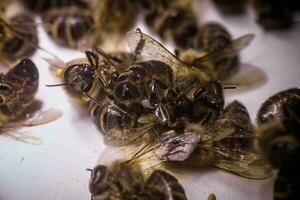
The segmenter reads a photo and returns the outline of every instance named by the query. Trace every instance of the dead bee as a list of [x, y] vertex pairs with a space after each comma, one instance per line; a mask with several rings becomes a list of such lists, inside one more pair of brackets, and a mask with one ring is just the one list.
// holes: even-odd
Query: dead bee
[[145, 23], [149, 26], [151, 30], [158, 34], [163, 40], [167, 39], [171, 40], [175, 43], [178, 48], [189, 48], [193, 43], [198, 32], [198, 24], [196, 15], [194, 12], [190, 1], [170, 1], [158, 0], [156, 1], [146, 1], [144, 8], [145, 18]]
[[[154, 39], [138, 30], [127, 34], [128, 43], [134, 55], [150, 55], [150, 60], [145, 61], [135, 62], [124, 69], [124, 71], [116, 70], [114, 74], [114, 79], [106, 78], [111, 76], [103, 76], [101, 77], [104, 96], [101, 92], [100, 98], [96, 99], [97, 102], [102, 102], [91, 107], [91, 113], [96, 123], [108, 141], [112, 141], [121, 144], [127, 143], [138, 138], [149, 129], [160, 134], [170, 127], [178, 129], [181, 129], [182, 125], [181, 119], [186, 118], [191, 121], [196, 121], [204, 123], [216, 117], [222, 110], [224, 105], [223, 92], [222, 86], [217, 81], [211, 81], [200, 71], [187, 66], [168, 51]], [[117, 66], [109, 66], [113, 69], [122, 69]]]
[[186, 169], [191, 168], [197, 168], [201, 166], [212, 166], [224, 170], [242, 177], [253, 179], [265, 179], [272, 176], [272, 171], [268, 163], [264, 161], [264, 157], [254, 144], [255, 140], [254, 130], [247, 110], [241, 103], [235, 101], [227, 106], [224, 112], [216, 120], [205, 126], [195, 123], [187, 123], [183, 133], [178, 133], [172, 129], [161, 138], [155, 142], [151, 142], [143, 145], [136, 153], [133, 153], [135, 159], [153, 164], [153, 166], [162, 165], [168, 167], [169, 170], [175, 170], [178, 166], [182, 166]]
[[255, 9], [257, 16], [257, 22], [261, 25], [266, 29], [283, 29], [291, 27], [293, 24], [293, 13], [289, 5], [290, 5], [290, 1], [270, 0], [251, 0], [252, 4], [254, 9]]
[[94, 20], [93, 16], [89, 10], [76, 7], [67, 8], [52, 9], [42, 15], [43, 24], [45, 28], [52, 39], [59, 44], [65, 46], [72, 48], [78, 48], [79, 43], [84, 36], [91, 31], [94, 27]]
[[247, 0], [212, 0], [213, 2], [222, 13], [227, 14], [231, 14], [229, 15], [235, 14], [233, 15], [240, 14], [241, 14], [245, 12], [247, 3]]
[[88, 8], [90, 5], [90, 0], [20, 0], [27, 8], [33, 11], [38, 13], [42, 13], [46, 11], [50, 10], [54, 8], [59, 8], [66, 7], [75, 6], [83, 8]]
[[135, 164], [124, 162], [119, 163], [117, 162], [110, 166], [99, 165], [94, 168], [92, 172], [89, 184], [89, 188], [92, 195], [92, 200], [101, 199], [117, 199], [121, 200], [126, 199], [172, 199], [184, 200], [187, 199], [184, 189], [174, 176], [164, 171], [158, 170], [154, 170], [149, 177], [145, 177], [144, 174], [139, 167]]
[[[13, 6], [7, 7], [5, 11], [0, 11], [0, 54], [1, 60], [4, 64], [9, 66], [9, 63], [13, 62], [18, 59], [23, 57], [32, 55], [35, 51], [38, 45], [37, 31], [36, 28], [33, 16], [29, 13], [25, 11], [19, 10], [16, 6], [12, 5]], [[13, 15], [10, 14], [13, 13]]]
[[[120, 52], [113, 52], [108, 54], [104, 53], [101, 49], [94, 48], [93, 52], [89, 51], [85, 51], [86, 58], [72, 60], [66, 63], [58, 59], [46, 59], [47, 61], [54, 70], [55, 74], [63, 80], [63, 83], [52, 85], [48, 85], [49, 87], [54, 86], [65, 86], [67, 93], [75, 99], [79, 100], [83, 103], [88, 103], [95, 98], [101, 89], [99, 80], [103, 76], [99, 74], [105, 73], [105, 75], [109, 76], [108, 79], [112, 79], [114, 76], [114, 69], [107, 67], [109, 66], [116, 65], [120, 67], [120, 71], [121, 69], [126, 67], [128, 62], [132, 59], [130, 53]], [[100, 54], [100, 56], [97, 55]]]
[[300, 197], [300, 193], [298, 192], [297, 187], [299, 185], [299, 181], [297, 177], [299, 177], [299, 170], [300, 165], [299, 161], [300, 155], [300, 139], [299, 135], [300, 125], [300, 99], [299, 97], [300, 91], [297, 87], [291, 89], [285, 90], [274, 95], [267, 99], [262, 105], [258, 113], [257, 121], [260, 125], [259, 127], [258, 142], [261, 149], [267, 159], [274, 168], [280, 169], [274, 184], [274, 199], [297, 199]]
[[[248, 45], [253, 40], [254, 36], [253, 34], [248, 34], [240, 37], [234, 40], [228, 31], [222, 25], [215, 23], [206, 23], [201, 29], [197, 37], [198, 38], [193, 47], [187, 50], [182, 50], [177, 51], [179, 58], [188, 64], [203, 71], [209, 75], [212, 79], [223, 80], [227, 79], [238, 71], [240, 62], [237, 53]], [[217, 56], [209, 60], [204, 61], [201, 57], [206, 53], [210, 54], [221, 49], [225, 49], [225, 48], [234, 53], [230, 54], [225, 54]]]
[[40, 107], [39, 102], [35, 101], [34, 97], [38, 88], [39, 78], [39, 74], [37, 69], [35, 65], [32, 61], [28, 59], [24, 59], [14, 67], [5, 74], [0, 74], [0, 126], [1, 134], [5, 134], [14, 138], [25, 142], [36, 143], [41, 142], [36, 138], [20, 134], [14, 132], [17, 128], [27, 127], [44, 124], [52, 121], [60, 117], [61, 113], [58, 111], [51, 109], [43, 111], [36, 112]]
[[262, 105], [258, 112], [257, 116], [257, 120], [258, 124], [262, 124], [270, 122], [278, 121], [282, 121], [284, 118], [284, 107], [285, 105], [299, 103], [300, 99], [300, 90], [297, 88], [290, 88], [292, 89], [285, 90], [274, 95], [267, 99]]
[[[204, 166], [212, 166], [221, 169], [239, 176], [251, 179], [265, 179], [272, 176], [272, 169], [261, 153], [256, 147], [254, 130], [247, 109], [240, 103], [236, 101], [229, 104], [221, 115], [215, 120], [210, 122], [205, 126], [199, 123], [192, 123], [186, 120], [183, 132], [179, 132], [175, 129], [170, 129], [159, 138], [154, 141], [148, 138], [136, 144], [132, 144], [123, 149], [118, 157], [123, 158], [127, 158], [124, 163], [134, 164], [139, 163], [142, 172], [146, 174], [156, 169], [164, 168], [177, 174], [179, 168], [184, 166], [184, 170], [194, 169], [199, 169]], [[101, 158], [101, 162], [107, 163], [103, 157], [108, 154], [105, 152]], [[110, 158], [114, 155], [111, 153]]]

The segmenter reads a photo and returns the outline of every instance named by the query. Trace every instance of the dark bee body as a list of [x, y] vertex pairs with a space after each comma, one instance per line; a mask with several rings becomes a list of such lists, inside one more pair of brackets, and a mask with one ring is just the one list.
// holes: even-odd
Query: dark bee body
[[222, 13], [227, 14], [240, 14], [244, 12], [246, 8], [247, 2], [247, 0], [213, 0], [214, 3]]
[[[53, 60], [48, 60], [49, 64], [53, 67], [55, 67], [55, 71], [56, 75], [63, 79], [63, 84], [53, 85], [54, 86], [65, 86], [67, 93], [75, 99], [80, 101], [84, 103], [88, 103], [91, 99], [87, 95], [91, 97], [95, 97], [99, 94], [99, 90], [101, 87], [100, 83], [98, 80], [98, 73], [104, 73], [110, 76], [107, 78], [111, 79], [113, 77], [113, 73], [111, 69], [107, 68], [108, 64], [106, 60], [102, 57], [92, 57], [89, 55], [94, 53], [90, 52], [86, 54], [89, 59], [84, 58], [80, 59], [75, 59], [65, 63], [61, 61]], [[119, 67], [117, 70], [124, 71], [128, 65], [127, 64], [132, 59], [131, 54], [123, 52], [114, 52], [107, 54], [107, 59], [115, 64]], [[96, 63], [90, 63], [94, 60]], [[104, 69], [105, 71], [100, 72]], [[97, 67], [95, 64], [97, 63]]]
[[293, 23], [293, 14], [292, 10], [289, 5], [290, 5], [292, 1], [269, 0], [252, 0], [252, 4], [256, 12], [257, 16], [257, 22], [261, 25], [266, 29], [283, 29], [291, 27]]
[[90, 11], [82, 9], [75, 7], [70, 8], [52, 9], [47, 12], [43, 15], [43, 22], [45, 23], [45, 27], [48, 33], [58, 44], [72, 48], [78, 47], [78, 42], [92, 29], [94, 25], [94, 21], [93, 17], [90, 12]]
[[10, 117], [14, 117], [21, 113], [25, 107], [31, 104], [38, 88], [39, 80], [39, 74], [37, 69], [34, 63], [30, 59], [25, 59], [18, 64], [4, 75], [2, 75], [1, 80], [1, 104], [0, 108], [2, 116]]
[[6, 64], [10, 62], [14, 62], [15, 60], [23, 57], [32, 55], [35, 51], [38, 45], [38, 41], [37, 32], [35, 25], [34, 19], [32, 15], [26, 12], [18, 12], [12, 16], [7, 18], [4, 13], [1, 15], [0, 28], [2, 33], [0, 35], [1, 40], [0, 43], [0, 54], [3, 61]]
[[[104, 95], [101, 93], [100, 95], [103, 99], [97, 99], [101, 105], [94, 105], [91, 109], [91, 114], [103, 134], [107, 136], [107, 138], [117, 140], [122, 143], [121, 140], [127, 140], [130, 138], [138, 136], [137, 132], [141, 131], [139, 128], [144, 124], [138, 124], [137, 121], [141, 114], [145, 114], [155, 109], [158, 105], [155, 105], [159, 98], [167, 100], [167, 89], [173, 86], [173, 75], [170, 67], [164, 63], [157, 61], [148, 61], [146, 62], [138, 62], [133, 65], [127, 67], [127, 69], [120, 73], [114, 81], [113, 79], [107, 87], [110, 92]], [[146, 101], [146, 105], [142, 105], [140, 101]]]
[[46, 11], [54, 8], [58, 8], [74, 6], [83, 7], [87, 8], [89, 6], [88, 1], [82, 0], [21, 0], [22, 3], [28, 8], [33, 11], [40, 13], [42, 13]]
[[258, 123], [260, 123], [259, 136], [259, 145], [262, 151], [270, 163], [273, 167], [280, 170], [275, 181], [274, 188], [274, 199], [299, 199], [300, 194], [297, 188], [300, 183], [298, 177], [299, 177], [300, 157], [300, 139], [299, 135], [300, 127], [300, 108], [299, 89], [293, 88], [278, 93], [272, 96], [265, 101], [258, 113]]
[[145, 180], [142, 172], [138, 169], [136, 169], [128, 164], [122, 163], [114, 166], [108, 167], [103, 165], [99, 165], [95, 167], [92, 171], [92, 173], [89, 186], [92, 197], [93, 200], [108, 199], [118, 199], [122, 200], [129, 199], [144, 200], [161, 199], [170, 200], [172, 199], [183, 200], [187, 199], [184, 190], [176, 178], [166, 172], [160, 170], [156, 170]]
[[145, 21], [147, 25], [163, 39], [168, 39], [172, 40], [178, 48], [190, 48], [193, 44], [193, 42], [196, 36], [198, 31], [197, 18], [191, 6], [189, 1], [174, 1], [170, 2], [166, 1], [158, 1], [160, 2], [151, 1], [147, 7], [146, 5], [145, 12]]
[[0, 135], [8, 136], [22, 142], [33, 144], [43, 144], [42, 140], [36, 137], [17, 132], [23, 128], [46, 124], [59, 118], [63, 114], [59, 111], [54, 109], [46, 109], [42, 108], [42, 102], [34, 98], [38, 88], [39, 80], [39, 73], [35, 64], [29, 59], [24, 59], [16, 65], [5, 74], [0, 74]]
[[95, 12], [95, 18], [99, 20], [99, 30], [107, 32], [107, 34], [115, 33], [119, 34], [120, 33], [124, 33], [130, 30], [132, 26], [133, 26], [137, 19], [137, 13], [138, 7], [134, 0], [115, 0], [111, 1], [97, 1]]
[[[101, 79], [108, 80], [103, 82], [105, 95], [101, 94], [97, 102], [102, 102], [91, 106], [91, 114], [95, 121], [107, 140], [111, 142], [116, 142], [123, 145], [133, 140], [138, 138], [146, 132], [155, 132], [159, 135], [167, 131], [171, 128], [181, 132], [182, 130], [182, 120], [195, 121], [200, 123], [204, 123], [217, 117], [223, 109], [224, 103], [222, 88], [219, 82], [213, 81], [208, 81], [204, 75], [199, 71], [190, 69], [181, 63], [177, 68], [171, 60], [179, 62], [173, 55], [165, 52], [159, 52], [164, 55], [166, 59], [171, 59], [167, 62], [156, 60], [150, 60], [142, 62], [136, 62], [122, 69], [115, 66], [114, 78], [111, 79], [112, 72], [110, 70], [106, 76], [104, 73]], [[143, 34], [146, 43], [154, 45], [161, 48], [158, 43], [147, 35]], [[139, 51], [139, 47], [143, 48], [143, 42], [134, 49], [134, 52]], [[138, 37], [140, 33], [136, 32], [134, 37]]]
[[257, 117], [257, 120], [259, 124], [260, 124], [277, 121], [282, 121], [284, 117], [284, 106], [287, 104], [294, 104], [300, 101], [300, 91], [297, 87], [292, 89], [286, 90], [278, 93], [269, 98], [264, 102], [259, 110]]
[[[189, 64], [198, 68], [205, 72], [213, 79], [223, 80], [228, 78], [234, 74], [238, 70], [239, 64], [239, 60], [238, 56], [226, 57], [222, 59], [210, 60], [209, 64], [201, 62], [197, 62], [197, 55], [195, 56], [189, 51], [179, 51], [179, 57], [184, 61]], [[226, 48], [231, 45], [233, 41], [232, 37], [225, 27], [219, 24], [215, 23], [208, 23], [201, 27], [198, 36], [198, 40], [194, 44], [192, 51], [199, 52], [211, 53], [218, 50]]]

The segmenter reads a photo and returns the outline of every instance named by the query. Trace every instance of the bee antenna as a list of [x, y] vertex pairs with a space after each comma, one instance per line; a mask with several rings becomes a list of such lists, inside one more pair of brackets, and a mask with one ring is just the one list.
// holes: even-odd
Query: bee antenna
[[236, 86], [224, 86], [223, 89], [236, 89], [238, 87]]
[[87, 168], [86, 171], [88, 171], [92, 172], [93, 170], [94, 169]]
[[87, 93], [83, 93], [83, 95], [87, 97], [92, 101], [99, 106], [101, 105], [92, 97], [88, 94]]
[[68, 83], [59, 83], [61, 84], [56, 84], [48, 85], [48, 84], [44, 86], [49, 87], [55, 87], [68, 85]]

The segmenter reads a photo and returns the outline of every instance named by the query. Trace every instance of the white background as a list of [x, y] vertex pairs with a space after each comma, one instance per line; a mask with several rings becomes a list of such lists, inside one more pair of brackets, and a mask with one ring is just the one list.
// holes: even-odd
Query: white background
[[[31, 129], [30, 134], [43, 138], [44, 144], [37, 146], [21, 143], [6, 137], [0, 137], [0, 200], [35, 200], [39, 199], [48, 200], [85, 200], [90, 199], [88, 184], [90, 173], [85, 170], [94, 166], [105, 146], [102, 141], [102, 137], [90, 119], [88, 113], [70, 101], [61, 88], [45, 88], [46, 84], [58, 83], [60, 81], [51, 75], [47, 63], [41, 58], [50, 56], [40, 50], [33, 58], [39, 69], [41, 77], [39, 90], [37, 98], [44, 101], [46, 107], [54, 107], [62, 110], [64, 114], [62, 118], [52, 123]], [[254, 90], [245, 93], [226, 96], [227, 103], [235, 99], [239, 100], [246, 105], [254, 122], [256, 113], [263, 101], [271, 95], [287, 88], [300, 86], [300, 26], [296, 25], [292, 30], [280, 32], [266, 32], [254, 22], [254, 14], [250, 10], [242, 17], [222, 17], [207, 1], [203, 1], [199, 9], [201, 22], [213, 20], [224, 23], [235, 38], [247, 33], [255, 33], [256, 37], [252, 44], [241, 53], [243, 62], [252, 64], [262, 69], [269, 76], [266, 84]], [[213, 169], [205, 169], [194, 173], [178, 176], [179, 180], [184, 186], [189, 199], [206, 199], [209, 193], [215, 193], [218, 199], [225, 200], [247, 200], [272, 199], [272, 180], [258, 181], [249, 180]], [[61, 48], [53, 44], [40, 29], [41, 46], [52, 52], [67, 62], [72, 58], [84, 56], [80, 52]], [[144, 26], [138, 25], [145, 31]]]

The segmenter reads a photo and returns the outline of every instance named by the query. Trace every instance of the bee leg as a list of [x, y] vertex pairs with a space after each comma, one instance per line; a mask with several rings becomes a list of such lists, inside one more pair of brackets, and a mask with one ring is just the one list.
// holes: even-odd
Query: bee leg
[[96, 68], [99, 66], [99, 57], [94, 53], [90, 51], [85, 51], [86, 56], [88, 60], [91, 65], [92, 66]]
[[155, 111], [155, 115], [160, 123], [162, 124], [166, 124], [170, 122], [171, 121], [169, 112], [165, 106], [161, 104], [159, 104], [156, 109]]
[[224, 107], [224, 100], [223, 91], [222, 87], [220, 83], [216, 81], [210, 81], [205, 85], [201, 87], [200, 87], [195, 91], [193, 95], [192, 108], [190, 109], [191, 113], [190, 112], [191, 117], [197, 119], [201, 119], [202, 123], [204, 123], [210, 120], [211, 119], [215, 118], [223, 111]]
[[102, 56], [103, 56], [103, 57], [108, 64], [116, 69], [117, 68], [118, 68], [114, 62], [113, 64], [113, 62], [110, 58], [101, 48], [95, 47], [94, 47], [92, 51], [93, 51], [94, 54], [98, 54]]

